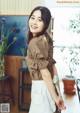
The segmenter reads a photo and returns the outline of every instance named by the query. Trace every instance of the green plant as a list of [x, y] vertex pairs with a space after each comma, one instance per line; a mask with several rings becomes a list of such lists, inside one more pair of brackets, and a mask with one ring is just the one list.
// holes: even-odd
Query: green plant
[[69, 30], [73, 31], [75, 33], [80, 34], [80, 12], [76, 14], [76, 18], [74, 19], [69, 19]]
[[[67, 76], [72, 78], [73, 76], [73, 72], [76, 71], [77, 67], [78, 64], [79, 66], [80, 62], [80, 43], [79, 45], [77, 44], [73, 44], [72, 46], [68, 47], [63, 46], [61, 49], [61, 52], [65, 53], [66, 50], [66, 53], [63, 58], [63, 62], [64, 61], [69, 64], [70, 75]], [[76, 14], [74, 18], [75, 19], [69, 19], [69, 24], [67, 30], [74, 32], [72, 33], [77, 33], [78, 37], [80, 33], [80, 12]]]
[[8, 28], [6, 18], [2, 18], [0, 22], [0, 60], [2, 60], [3, 59], [6, 52], [16, 41], [17, 40], [17, 36], [16, 38], [14, 34], [14, 36], [12, 42], [8, 44], [9, 39], [10, 35], [14, 33], [15, 34], [19, 32], [19, 30], [16, 26], [15, 23], [11, 23], [11, 27], [12, 25], [11, 29]]
[[63, 55], [63, 61], [66, 61], [64, 62], [69, 64], [69, 67], [70, 75], [66, 75], [68, 76], [66, 77], [73, 78], [73, 72], [76, 71], [77, 67], [78, 64], [79, 66], [80, 62], [80, 55], [79, 57], [80, 53], [80, 46], [78, 45], [74, 45], [76, 44], [73, 45], [69, 47], [67, 47], [63, 46], [60, 51], [63, 53], [66, 51], [66, 54]]

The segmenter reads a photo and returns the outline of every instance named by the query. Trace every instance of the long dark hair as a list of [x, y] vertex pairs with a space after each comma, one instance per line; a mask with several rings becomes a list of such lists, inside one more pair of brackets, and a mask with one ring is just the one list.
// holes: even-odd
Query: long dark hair
[[[39, 33], [37, 33], [37, 35], [36, 36], [40, 36], [40, 35], [43, 35], [46, 31], [50, 23], [50, 20], [51, 20], [51, 13], [50, 10], [47, 7], [44, 7], [44, 6], [39, 6], [33, 9], [30, 15], [29, 18], [30, 19], [31, 16], [32, 16], [32, 15], [36, 10], [40, 10], [41, 11], [41, 18], [43, 21], [44, 22], [44, 28], [43, 31]], [[27, 41], [28, 41], [28, 43], [30, 42], [31, 39], [33, 38], [33, 36], [32, 33], [30, 32], [30, 28], [28, 32], [28, 40]], [[29, 20], [28, 21], [29, 21]]]

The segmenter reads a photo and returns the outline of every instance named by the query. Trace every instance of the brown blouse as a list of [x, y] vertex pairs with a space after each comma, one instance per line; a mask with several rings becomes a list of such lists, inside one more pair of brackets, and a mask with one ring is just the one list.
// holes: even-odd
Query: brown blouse
[[[30, 74], [32, 80], [42, 80], [42, 76], [40, 72], [40, 70], [47, 68], [48, 68], [53, 78], [53, 70], [52, 66], [53, 62], [53, 45], [52, 41], [48, 38], [47, 39], [45, 35], [41, 35], [43, 36], [33, 38], [29, 43], [28, 46], [27, 56], [26, 59], [28, 67]], [[48, 40], [45, 40], [46, 39]]]

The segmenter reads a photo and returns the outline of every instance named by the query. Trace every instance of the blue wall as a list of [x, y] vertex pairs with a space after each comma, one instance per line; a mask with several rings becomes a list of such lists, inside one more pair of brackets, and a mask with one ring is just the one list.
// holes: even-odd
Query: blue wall
[[17, 29], [17, 31], [15, 34], [14, 32], [10, 33], [8, 43], [9, 45], [11, 43], [14, 37], [17, 37], [17, 39], [15, 43], [7, 50], [6, 55], [21, 56], [22, 56], [21, 48], [27, 48], [27, 42], [26, 44], [27, 40], [27, 36], [28, 26], [27, 24], [28, 20], [28, 16], [0, 16], [0, 36], [1, 34], [1, 25], [2, 27], [1, 23], [1, 19], [4, 18], [6, 19], [6, 23], [4, 28], [5, 34], [6, 37], [6, 31], [11, 30], [13, 23], [14, 25]]

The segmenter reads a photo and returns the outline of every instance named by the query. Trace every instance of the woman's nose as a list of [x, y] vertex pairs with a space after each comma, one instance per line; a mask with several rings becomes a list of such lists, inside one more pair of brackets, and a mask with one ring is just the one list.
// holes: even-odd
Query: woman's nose
[[35, 18], [33, 21], [33, 24], [37, 24], [37, 20]]

